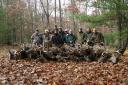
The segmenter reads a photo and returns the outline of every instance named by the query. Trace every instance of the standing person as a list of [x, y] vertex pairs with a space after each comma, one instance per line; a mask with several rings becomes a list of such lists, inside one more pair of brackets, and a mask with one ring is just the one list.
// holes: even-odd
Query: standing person
[[85, 39], [85, 33], [84, 33], [82, 28], [80, 28], [77, 34], [77, 43], [81, 45], [84, 43]]
[[58, 27], [57, 26], [56, 24], [54, 30], [59, 31]]
[[94, 60], [98, 60], [99, 59], [101, 54], [103, 53], [105, 49], [104, 42], [104, 37], [101, 32], [98, 32], [94, 27], [92, 37], [92, 41], [94, 42], [93, 49], [93, 55], [92, 59]]
[[44, 38], [43, 47], [47, 49], [48, 50], [49, 49], [50, 39], [50, 33], [48, 29], [45, 29], [44, 35], [43, 38]]
[[89, 28], [88, 28], [85, 33], [85, 41], [88, 42], [89, 42], [92, 36], [92, 30]]
[[49, 42], [49, 46], [52, 47], [52, 37], [54, 34], [54, 28], [52, 31], [50, 28], [49, 32], [49, 36], [50, 38]]
[[31, 38], [32, 40], [32, 44], [38, 46], [42, 45], [43, 41], [43, 34], [38, 32], [40, 31], [38, 30], [34, 30], [36, 31], [32, 34]]
[[65, 29], [64, 32], [64, 43], [67, 43], [67, 39], [66, 39], [69, 33], [68, 29]]
[[53, 45], [57, 47], [61, 47], [64, 43], [64, 42], [61, 36], [60, 36], [58, 31], [56, 30], [54, 30], [54, 33], [51, 40]]
[[76, 39], [76, 37], [73, 33], [71, 29], [70, 29], [68, 33], [65, 38], [67, 44], [72, 45], [70, 46], [74, 46]]
[[58, 32], [59, 30], [59, 34], [63, 40], [64, 42], [65, 33], [62, 28], [63, 27], [59, 27]]
[[92, 34], [92, 30], [89, 28], [88, 28], [85, 33], [85, 42], [90, 45], [92, 45], [92, 40], [91, 42]]

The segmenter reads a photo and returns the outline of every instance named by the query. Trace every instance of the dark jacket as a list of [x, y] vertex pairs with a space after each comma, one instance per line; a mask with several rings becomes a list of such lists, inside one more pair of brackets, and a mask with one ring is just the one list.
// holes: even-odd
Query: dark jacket
[[64, 43], [63, 39], [62, 38], [59, 34], [54, 34], [52, 37], [52, 41], [53, 45], [58, 46], [65, 44]]
[[65, 40], [65, 35], [64, 31], [60, 31], [59, 34], [61, 37], [64, 42]]

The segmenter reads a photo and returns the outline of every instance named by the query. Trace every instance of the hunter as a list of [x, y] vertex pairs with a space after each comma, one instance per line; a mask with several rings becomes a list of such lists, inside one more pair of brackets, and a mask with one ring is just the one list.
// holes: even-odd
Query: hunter
[[36, 31], [32, 34], [31, 38], [32, 40], [32, 44], [37, 46], [41, 46], [43, 42], [43, 34], [38, 32], [40, 31], [38, 30], [34, 30]]
[[59, 34], [58, 30], [54, 30], [54, 33], [51, 39], [53, 46], [57, 47], [61, 47], [64, 43], [63, 39], [62, 38]]
[[92, 45], [92, 40], [91, 42], [92, 34], [92, 30], [89, 28], [88, 28], [85, 33], [85, 42], [89, 44], [90, 45]]
[[65, 41], [65, 33], [62, 28], [63, 27], [59, 27], [58, 32], [59, 30], [59, 35], [60, 35], [63, 41]]
[[81, 45], [83, 44], [85, 40], [84, 41], [85, 37], [85, 33], [84, 33], [82, 28], [81, 27], [78, 31], [77, 36], [77, 43]]
[[100, 32], [99, 32], [94, 28], [92, 32], [94, 32], [92, 34], [93, 48], [93, 60], [97, 60], [96, 61], [100, 59], [100, 54], [101, 56], [104, 51], [105, 51], [104, 38], [103, 34]]
[[76, 37], [73, 33], [71, 29], [70, 29], [67, 35], [65, 36], [65, 40], [68, 45], [74, 46], [75, 45]]
[[104, 37], [102, 33], [97, 31], [95, 28], [92, 30], [92, 39], [95, 45], [96, 44], [104, 44]]
[[44, 36], [43, 35], [44, 40], [43, 43], [43, 47], [47, 49], [48, 50], [49, 49], [50, 41], [50, 33], [48, 29], [45, 29]]

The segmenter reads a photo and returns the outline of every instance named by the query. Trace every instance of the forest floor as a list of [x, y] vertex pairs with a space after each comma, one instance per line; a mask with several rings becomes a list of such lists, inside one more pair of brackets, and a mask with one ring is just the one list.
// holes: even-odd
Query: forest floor
[[66, 62], [38, 62], [34, 60], [8, 60], [7, 56], [8, 49], [13, 47], [2, 46], [0, 50], [0, 85], [128, 85], [128, 52], [127, 50], [123, 57], [122, 55], [122, 60], [118, 63], [117, 64], [113, 64], [109, 62], [105, 63], [93, 62], [72, 62], [74, 61]]

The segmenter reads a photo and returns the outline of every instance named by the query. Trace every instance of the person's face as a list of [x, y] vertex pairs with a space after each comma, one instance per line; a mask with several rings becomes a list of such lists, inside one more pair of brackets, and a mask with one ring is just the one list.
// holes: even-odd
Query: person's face
[[81, 29], [79, 29], [79, 32], [83, 32], [83, 30]]
[[50, 31], [46, 31], [46, 34], [50, 33], [48, 32]]
[[62, 28], [59, 28], [60, 33], [62, 30], [63, 32]]
[[89, 28], [85, 31], [89, 32]]
[[55, 28], [57, 28], [57, 25], [55, 25]]
[[91, 32], [93, 31], [89, 28], [88, 27], [87, 32]]
[[70, 29], [69, 34], [72, 34], [72, 31]]
[[93, 29], [93, 32], [96, 33], [97, 32], [96, 29]]
[[38, 33], [40, 31], [36, 30], [35, 33]]

